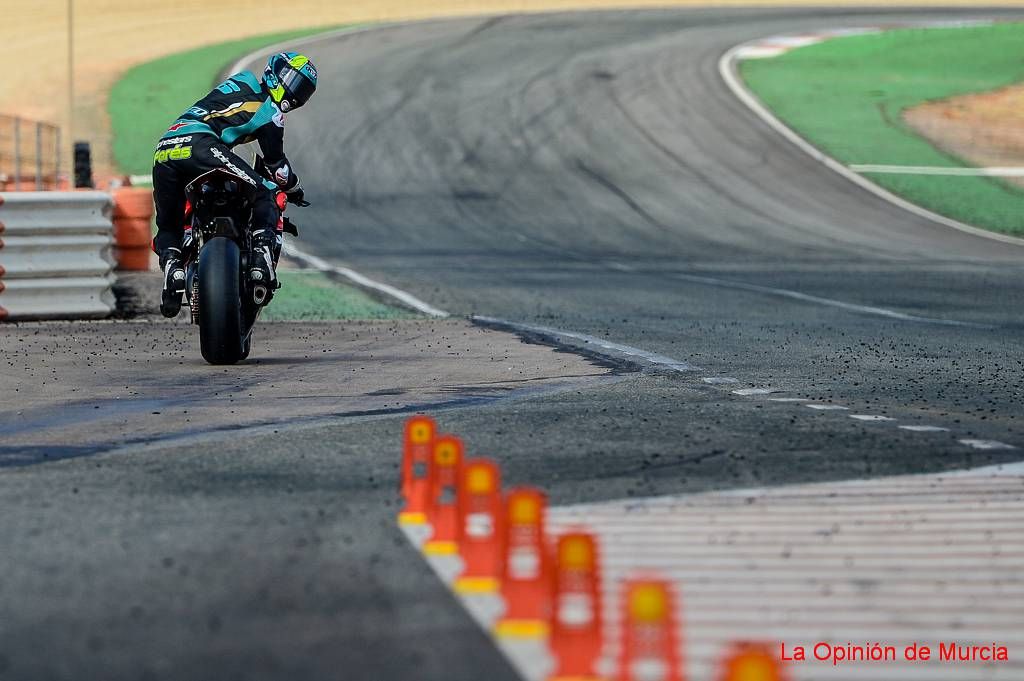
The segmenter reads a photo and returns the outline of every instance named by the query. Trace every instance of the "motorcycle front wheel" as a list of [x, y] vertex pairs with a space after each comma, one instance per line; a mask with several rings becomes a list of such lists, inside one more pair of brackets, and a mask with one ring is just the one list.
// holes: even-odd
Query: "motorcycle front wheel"
[[200, 251], [198, 267], [200, 308], [199, 313], [200, 341], [202, 355], [208, 363], [218, 365], [235, 364], [248, 354], [244, 346], [243, 307], [241, 296], [241, 255], [237, 243], [225, 237], [216, 237], [206, 242]]

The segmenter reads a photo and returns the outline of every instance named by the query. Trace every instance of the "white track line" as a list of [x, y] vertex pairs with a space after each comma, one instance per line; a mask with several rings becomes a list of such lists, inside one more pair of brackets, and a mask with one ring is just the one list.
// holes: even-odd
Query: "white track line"
[[768, 59], [777, 57], [782, 55], [789, 51], [789, 48], [784, 46], [773, 46], [768, 43], [763, 45], [753, 45], [744, 47], [738, 54], [739, 59]]
[[1009, 450], [1016, 449], [1016, 447], [1012, 445], [993, 440], [971, 439], [961, 439], [959, 442], [970, 447], [981, 450]]
[[447, 312], [432, 306], [407, 292], [392, 286], [371, 279], [349, 268], [345, 267], [332, 265], [319, 257], [301, 251], [290, 244], [286, 244], [284, 249], [287, 256], [299, 261], [322, 272], [328, 272], [343, 276], [358, 286], [380, 292], [396, 300], [405, 306], [432, 317], [443, 318], [450, 316]]
[[640, 360], [646, 363], [682, 372], [694, 371], [698, 368], [686, 362], [630, 346], [617, 343], [591, 335], [542, 326], [520, 323], [486, 316], [474, 315], [470, 319], [488, 325], [536, 334], [557, 340], [567, 338], [582, 342], [583, 348], [596, 348], [610, 353], [612, 357], [623, 355], [631, 359]]
[[878, 307], [862, 305], [807, 294], [796, 291], [765, 286], [732, 280], [685, 274], [673, 274], [674, 278], [701, 284], [736, 289], [782, 297], [842, 309], [853, 312], [880, 316], [901, 321], [983, 329], [993, 329], [992, 325], [918, 316]]
[[745, 389], [741, 389], [730, 391], [734, 394], [742, 396], [756, 396], [773, 394], [784, 391], [772, 388], [747, 388]]
[[793, 49], [813, 45], [822, 42], [828, 36], [815, 34], [816, 35], [801, 35], [773, 37], [764, 41], [767, 45], [777, 45], [786, 47]]
[[742, 44], [729, 50], [719, 59], [719, 73], [735, 96], [766, 124], [814, 159], [874, 195], [916, 215], [947, 227], [976, 236], [1024, 247], [1024, 239], [980, 229], [935, 213], [914, 204], [884, 189], [822, 152], [774, 116], [741, 81], [736, 68], [737, 57], [741, 51], [764, 41], [764, 40]]
[[874, 174], [930, 175], [939, 176], [995, 177], [1024, 177], [1024, 168], [1018, 167], [988, 167], [984, 168], [970, 167], [911, 166], [893, 165], [852, 164], [848, 167], [855, 172]]

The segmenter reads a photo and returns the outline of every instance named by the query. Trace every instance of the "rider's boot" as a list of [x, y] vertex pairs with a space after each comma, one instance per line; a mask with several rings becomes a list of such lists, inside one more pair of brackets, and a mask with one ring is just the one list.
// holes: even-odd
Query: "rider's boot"
[[173, 247], [164, 250], [160, 255], [159, 262], [164, 274], [164, 281], [161, 298], [160, 312], [164, 317], [173, 318], [177, 316], [181, 308], [186, 284], [186, 275], [181, 250]]
[[271, 230], [262, 229], [252, 233], [253, 254], [249, 275], [255, 305], [262, 305], [268, 302], [277, 286], [277, 282], [273, 254], [276, 243], [276, 234]]

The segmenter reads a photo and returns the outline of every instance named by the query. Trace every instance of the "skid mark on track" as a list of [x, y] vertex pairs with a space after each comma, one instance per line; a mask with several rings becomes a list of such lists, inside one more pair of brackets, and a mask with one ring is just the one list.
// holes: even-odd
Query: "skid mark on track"
[[[12, 450], [8, 459], [4, 459], [4, 448], [0, 446], [0, 468], [46, 462], [58, 458], [67, 458], [85, 455], [125, 453], [205, 442], [214, 442], [243, 435], [277, 434], [280, 430], [296, 431], [346, 423], [357, 423], [427, 412], [438, 413], [488, 405], [507, 401], [537, 398], [599, 385], [608, 385], [623, 380], [625, 376], [610, 374], [551, 379], [547, 385], [505, 388], [486, 388], [470, 386], [455, 387], [450, 390], [440, 390], [439, 394], [458, 392], [460, 396], [434, 402], [425, 402], [375, 409], [350, 410], [270, 422], [259, 425], [250, 424], [207, 429], [200, 432], [192, 431], [173, 433], [160, 437], [149, 437], [127, 441], [115, 447], [106, 445], [89, 448], [60, 447], [61, 456], [53, 457], [54, 447], [41, 448], [35, 453], [19, 448]], [[43, 456], [44, 451], [52, 456]]]
[[740, 290], [786, 298], [845, 310], [857, 313], [884, 317], [900, 321], [948, 326], [961, 327], [990, 330], [998, 327], [992, 325], [914, 315], [874, 306], [863, 305], [807, 294], [801, 292], [718, 278], [684, 274], [673, 274], [672, 278], [699, 284]]
[[577, 170], [620, 199], [636, 214], [651, 225], [668, 232], [668, 227], [648, 212], [631, 196], [627, 192], [605, 176], [589, 166], [577, 158], [576, 164]]

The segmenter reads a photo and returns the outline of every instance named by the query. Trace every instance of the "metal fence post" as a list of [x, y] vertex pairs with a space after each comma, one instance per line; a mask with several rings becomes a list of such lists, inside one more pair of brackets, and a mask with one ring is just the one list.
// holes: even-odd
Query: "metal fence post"
[[54, 178], [54, 190], [61, 190], [59, 179], [61, 170], [62, 155], [61, 154], [62, 136], [60, 127], [55, 127], [55, 155]]
[[42, 148], [42, 142], [43, 124], [37, 121], [35, 128], [35, 187], [36, 191], [43, 191], [43, 186]]
[[21, 182], [20, 171], [21, 162], [20, 145], [20, 119], [17, 117], [14, 118], [14, 180], [13, 187], [14, 191], [19, 191]]

